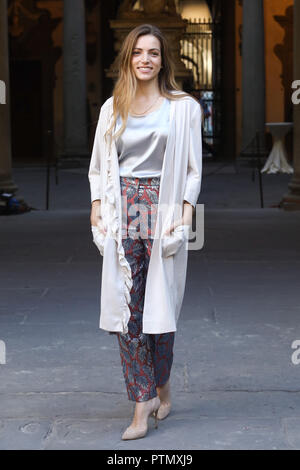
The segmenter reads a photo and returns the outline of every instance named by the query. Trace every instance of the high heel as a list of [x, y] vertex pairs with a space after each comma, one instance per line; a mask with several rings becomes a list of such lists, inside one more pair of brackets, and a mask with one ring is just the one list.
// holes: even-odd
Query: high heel
[[159, 408], [154, 412], [155, 422], [155, 428], [158, 428], [158, 412]]
[[[157, 418], [158, 420], [162, 420], [166, 418], [169, 414], [171, 410], [170, 395], [170, 379], [168, 379], [164, 386], [165, 390], [161, 391], [162, 395], [167, 402], [161, 401], [160, 407], [157, 414]], [[154, 417], [154, 412], [153, 415]]]
[[171, 410], [171, 405], [170, 403], [166, 404], [162, 403], [158, 411], [158, 415], [157, 416], [159, 420], [162, 420], [166, 418], [169, 414]]
[[[122, 436], [122, 440], [136, 439], [144, 437], [147, 433], [148, 429], [148, 423], [145, 424], [147, 425], [135, 426], [130, 425], [125, 431]], [[157, 418], [158, 410], [160, 406], [160, 400], [158, 396], [157, 396], [153, 402], [153, 406], [152, 406], [150, 411], [147, 414], [147, 422], [150, 415], [154, 414], [155, 420], [155, 428], [159, 427], [158, 426], [158, 422]]]

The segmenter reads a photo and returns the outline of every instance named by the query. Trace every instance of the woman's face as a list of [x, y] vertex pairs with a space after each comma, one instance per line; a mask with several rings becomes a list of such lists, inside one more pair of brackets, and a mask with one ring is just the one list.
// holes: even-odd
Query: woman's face
[[147, 81], [157, 79], [159, 73], [161, 68], [162, 63], [160, 42], [155, 36], [148, 34], [150, 35], [144, 35], [139, 37], [133, 49], [132, 56], [132, 65], [135, 75], [137, 79], [143, 81]]

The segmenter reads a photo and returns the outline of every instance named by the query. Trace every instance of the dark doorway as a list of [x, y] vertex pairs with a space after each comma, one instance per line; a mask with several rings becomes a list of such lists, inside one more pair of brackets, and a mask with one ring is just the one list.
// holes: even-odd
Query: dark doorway
[[13, 164], [17, 166], [42, 163], [43, 151], [42, 131], [43, 127], [42, 118], [42, 71], [41, 62], [37, 60], [12, 60], [10, 63], [10, 75], [11, 117], [12, 147]]

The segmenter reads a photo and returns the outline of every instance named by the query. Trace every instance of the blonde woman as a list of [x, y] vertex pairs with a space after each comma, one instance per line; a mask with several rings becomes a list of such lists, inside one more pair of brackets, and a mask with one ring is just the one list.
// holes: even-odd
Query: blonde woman
[[93, 239], [103, 257], [102, 271], [100, 320], [99, 327], [117, 336], [128, 398], [136, 403], [132, 422], [122, 435], [122, 439], [134, 439], [144, 437], [148, 429], [148, 417], [153, 414], [157, 425], [157, 419], [165, 419], [171, 411], [170, 375], [173, 359], [174, 336], [185, 289], [189, 232], [201, 185], [202, 166], [201, 108], [196, 100], [179, 89], [174, 78], [174, 70], [167, 41], [160, 30], [152, 25], [144, 24], [133, 29], [127, 36], [119, 53], [119, 77], [115, 85], [112, 96], [102, 105], [96, 132], [88, 176], [90, 182], [92, 206], [90, 219]]

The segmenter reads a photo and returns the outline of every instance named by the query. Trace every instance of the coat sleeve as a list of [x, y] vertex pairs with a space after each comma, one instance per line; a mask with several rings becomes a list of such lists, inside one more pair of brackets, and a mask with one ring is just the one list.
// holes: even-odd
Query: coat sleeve
[[195, 208], [201, 190], [202, 170], [202, 128], [201, 124], [202, 112], [200, 104], [196, 104], [192, 112], [189, 133], [190, 131], [189, 146], [188, 165], [186, 183], [184, 193], [184, 200], [190, 203]]
[[88, 177], [90, 185], [91, 203], [95, 200], [100, 199], [101, 189], [100, 185], [101, 185], [100, 173], [101, 171], [101, 158], [102, 136], [101, 127], [102, 129], [103, 111], [103, 106], [100, 111], [99, 117], [96, 129], [93, 146], [92, 153], [89, 166]]

